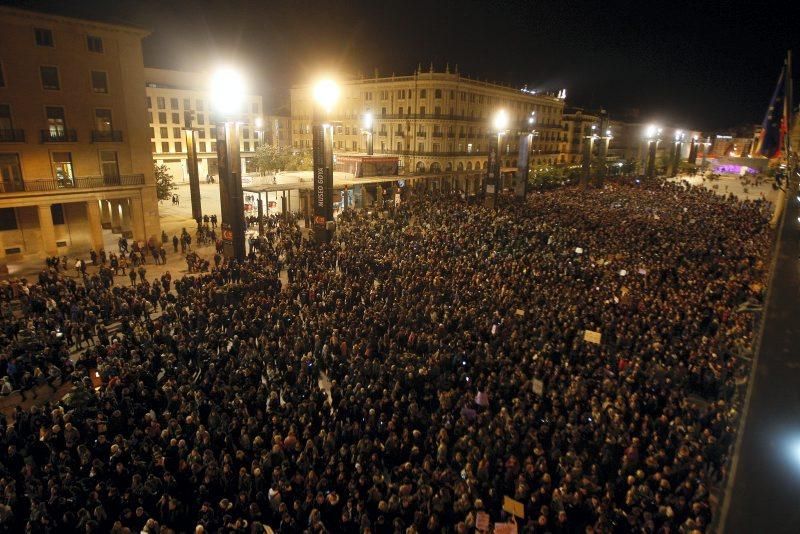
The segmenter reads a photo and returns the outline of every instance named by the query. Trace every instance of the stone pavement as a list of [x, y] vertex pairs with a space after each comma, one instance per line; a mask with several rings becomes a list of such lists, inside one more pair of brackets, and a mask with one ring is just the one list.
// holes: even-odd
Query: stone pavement
[[725, 195], [731, 193], [738, 197], [753, 200], [764, 198], [774, 204], [778, 196], [778, 191], [772, 187], [773, 181], [768, 179], [762, 179], [758, 185], [755, 184], [755, 179], [751, 177], [747, 177], [743, 178], [736, 175], [720, 175], [718, 180], [713, 180], [705, 179], [700, 175], [679, 175], [668, 180], [676, 182], [685, 181], [689, 183], [693, 186], [702, 186], [712, 190], [718, 194]]

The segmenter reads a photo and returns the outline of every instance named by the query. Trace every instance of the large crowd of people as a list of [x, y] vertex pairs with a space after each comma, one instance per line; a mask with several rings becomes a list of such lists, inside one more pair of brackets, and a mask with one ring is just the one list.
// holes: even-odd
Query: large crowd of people
[[[491, 210], [454, 194], [405, 196], [395, 214], [349, 210], [340, 215], [336, 240], [323, 246], [307, 242], [293, 221], [269, 220], [268, 233], [243, 263], [216, 261], [209, 271], [172, 280], [143, 280], [134, 287], [107, 286], [99, 279], [85, 286], [65, 278], [52, 267], [34, 284], [18, 284], [2, 295], [4, 336], [0, 356], [0, 376], [44, 366], [72, 378], [75, 388], [65, 399], [15, 411], [0, 422], [0, 529], [18, 532], [245, 532], [472, 532], [480, 511], [500, 522], [505, 496], [521, 502], [525, 517], [516, 520], [521, 533], [705, 532], [714, 514], [713, 489], [724, 476], [749, 365], [743, 355], [753, 343], [753, 316], [738, 311], [742, 303], [760, 299], [770, 241], [767, 202], [739, 200], [676, 184], [619, 184], [599, 190], [557, 189]], [[122, 322], [110, 336], [103, 324]], [[23, 313], [11, 313], [11, 301], [19, 302]]]

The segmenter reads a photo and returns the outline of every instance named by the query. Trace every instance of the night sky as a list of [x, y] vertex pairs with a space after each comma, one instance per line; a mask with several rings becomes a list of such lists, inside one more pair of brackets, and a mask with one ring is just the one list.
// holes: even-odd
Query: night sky
[[608, 109], [617, 119], [637, 111], [641, 121], [655, 120], [688, 128], [715, 129], [761, 122], [788, 48], [800, 55], [800, 31], [791, 32], [790, 2], [616, 1], [528, 1], [500, 2], [461, 0], [400, 1], [236, 0], [61, 0], [0, 0], [2, 4], [41, 9], [68, 15], [137, 24], [154, 30], [144, 43], [145, 64], [165, 68], [202, 69], [223, 61], [232, 61], [251, 73], [254, 92], [262, 94], [271, 106], [287, 100], [289, 85], [309, 81], [320, 71], [354, 75], [358, 73], [411, 74], [419, 63], [427, 71], [432, 61], [437, 71], [458, 64], [461, 74], [514, 85], [553, 90], [567, 88], [569, 105]]

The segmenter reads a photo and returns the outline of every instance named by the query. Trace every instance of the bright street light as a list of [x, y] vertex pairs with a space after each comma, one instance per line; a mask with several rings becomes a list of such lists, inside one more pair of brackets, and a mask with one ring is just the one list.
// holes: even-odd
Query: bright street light
[[675, 140], [678, 141], [682, 140], [684, 136], [682, 130], [677, 130], [675, 133]]
[[653, 139], [661, 135], [663, 129], [655, 124], [649, 124], [646, 129], [644, 137], [648, 139]]
[[246, 84], [243, 75], [238, 71], [231, 67], [222, 67], [215, 71], [211, 78], [210, 91], [211, 102], [214, 109], [223, 116], [231, 116], [240, 113], [246, 96]]
[[261, 129], [263, 126], [264, 122], [262, 117], [257, 117], [255, 120], [255, 124], [256, 128]]
[[373, 116], [371, 112], [368, 112], [364, 114], [363, 119], [363, 128], [370, 131], [373, 125]]
[[339, 97], [340, 90], [337, 84], [332, 79], [323, 79], [316, 83], [313, 89], [313, 95], [316, 102], [323, 108], [325, 112], [329, 112]]
[[501, 109], [495, 113], [493, 120], [493, 125], [495, 129], [499, 132], [505, 131], [508, 127], [509, 121], [509, 117], [506, 111]]

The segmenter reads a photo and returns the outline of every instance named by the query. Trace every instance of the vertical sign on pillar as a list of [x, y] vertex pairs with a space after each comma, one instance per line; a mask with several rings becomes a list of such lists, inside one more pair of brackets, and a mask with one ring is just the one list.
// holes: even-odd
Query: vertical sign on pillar
[[317, 120], [312, 129], [313, 137], [313, 176], [314, 180], [313, 215], [313, 222], [314, 236], [318, 241], [326, 242], [331, 238], [326, 224], [333, 219], [332, 198], [332, 179], [333, 175], [332, 162], [332, 138], [333, 128]]
[[202, 217], [202, 212], [200, 196], [200, 189], [198, 163], [196, 145], [196, 135], [194, 130], [187, 123], [187, 127], [184, 131], [187, 154], [187, 162], [189, 174], [190, 190], [192, 213], [192, 217], [196, 220]]
[[657, 148], [657, 140], [650, 140], [648, 150], [648, 158], [646, 174], [648, 178], [653, 178], [655, 175], [655, 163]]
[[532, 140], [532, 133], [524, 133], [520, 135], [519, 143], [518, 166], [515, 178], [515, 198], [526, 198], [529, 169], [529, 163], [530, 147]]

